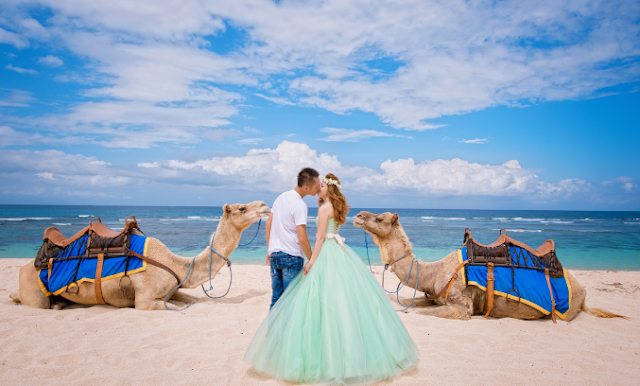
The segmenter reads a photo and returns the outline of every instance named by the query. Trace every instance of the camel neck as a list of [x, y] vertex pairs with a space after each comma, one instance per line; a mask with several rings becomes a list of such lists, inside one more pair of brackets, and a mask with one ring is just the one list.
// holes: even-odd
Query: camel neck
[[[401, 282], [407, 279], [407, 275], [411, 274], [406, 284], [414, 289], [417, 284], [419, 286], [418, 290], [425, 292], [427, 296], [431, 297], [435, 295], [435, 286], [436, 276], [442, 265], [440, 261], [431, 263], [421, 261], [417, 259], [413, 259], [414, 256], [411, 252], [410, 256], [405, 257], [394, 264], [395, 273]], [[419, 281], [416, 280], [418, 274], [419, 272]]]
[[[210, 247], [223, 256], [228, 259], [232, 252], [237, 248], [240, 239], [241, 231], [222, 226], [222, 219], [217, 229], [211, 246], [207, 246], [207, 248], [195, 257], [194, 263], [188, 278], [182, 286], [182, 288], [194, 288], [208, 281], [210, 277], [215, 277], [219, 270], [227, 264], [227, 261], [211, 250]], [[182, 267], [182, 278], [186, 275], [191, 261], [189, 261], [186, 266]], [[209, 269], [211, 265], [211, 276]]]

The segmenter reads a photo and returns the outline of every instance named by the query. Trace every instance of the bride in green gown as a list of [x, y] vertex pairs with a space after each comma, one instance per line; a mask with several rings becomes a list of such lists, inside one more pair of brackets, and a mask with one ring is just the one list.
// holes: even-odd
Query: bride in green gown
[[321, 177], [318, 215], [316, 221], [318, 228], [317, 238], [311, 258], [304, 268], [293, 280], [259, 327], [243, 358], [258, 371], [279, 379], [303, 383], [360, 384], [389, 379], [417, 365], [417, 349], [380, 285], [358, 256], [338, 234], [339, 226], [345, 223], [348, 207], [338, 179], [332, 173]]

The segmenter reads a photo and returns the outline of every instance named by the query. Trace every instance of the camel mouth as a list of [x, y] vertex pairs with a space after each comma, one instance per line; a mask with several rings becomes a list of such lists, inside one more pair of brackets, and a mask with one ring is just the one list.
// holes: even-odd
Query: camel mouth
[[364, 226], [365, 221], [357, 217], [354, 217], [353, 220], [353, 225], [356, 227], [361, 228], [365, 227]]
[[271, 211], [269, 207], [263, 207], [265, 208], [261, 208], [258, 212], [258, 216], [259, 214], [260, 218], [263, 218], [268, 217], [271, 212]]

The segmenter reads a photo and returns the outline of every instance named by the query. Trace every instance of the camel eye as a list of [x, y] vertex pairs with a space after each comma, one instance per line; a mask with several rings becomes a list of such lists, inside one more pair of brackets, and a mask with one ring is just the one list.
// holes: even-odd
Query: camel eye
[[244, 212], [245, 211], [245, 207], [243, 206], [241, 206], [237, 209], [241, 212]]
[[380, 223], [381, 221], [382, 223], [382, 219], [378, 218], [375, 220]]

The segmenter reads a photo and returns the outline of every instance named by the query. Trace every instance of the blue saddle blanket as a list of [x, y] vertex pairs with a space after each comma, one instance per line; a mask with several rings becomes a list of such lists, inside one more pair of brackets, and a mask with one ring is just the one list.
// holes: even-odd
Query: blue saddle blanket
[[[66, 290], [68, 285], [71, 288], [78, 284], [85, 282], [95, 282], [95, 277], [97, 265], [97, 258], [87, 258], [80, 260], [76, 259], [55, 261], [53, 265], [50, 281], [48, 277], [48, 269], [41, 269], [38, 277], [41, 290], [48, 296], [61, 294]], [[126, 261], [126, 256], [104, 259], [102, 271], [102, 281], [104, 281], [124, 276]], [[75, 241], [60, 252], [56, 257], [62, 257], [79, 256], [84, 254], [88, 236], [87, 235]], [[148, 238], [144, 236], [130, 235], [130, 250], [147, 257]], [[146, 270], [147, 264], [146, 262], [136, 257], [129, 257], [129, 261], [127, 269], [127, 273], [132, 274]]]
[[[552, 305], [549, 290], [544, 271], [521, 268], [514, 268], [512, 277], [512, 270], [508, 267], [494, 266], [495, 281], [494, 286], [494, 294], [508, 298], [528, 305], [548, 315], [552, 312]], [[550, 278], [551, 285], [555, 302], [555, 311], [559, 317], [564, 318], [569, 310], [571, 302], [571, 289], [565, 270], [562, 278]], [[466, 277], [463, 269], [463, 280], [468, 280], [468, 284], [476, 286], [486, 292], [487, 280], [487, 267], [466, 265]], [[460, 263], [467, 261], [467, 251], [465, 246], [458, 251]], [[515, 246], [511, 246], [511, 256], [515, 256]], [[528, 266], [534, 266], [531, 262], [527, 261]], [[518, 292], [512, 291], [513, 287]]]

